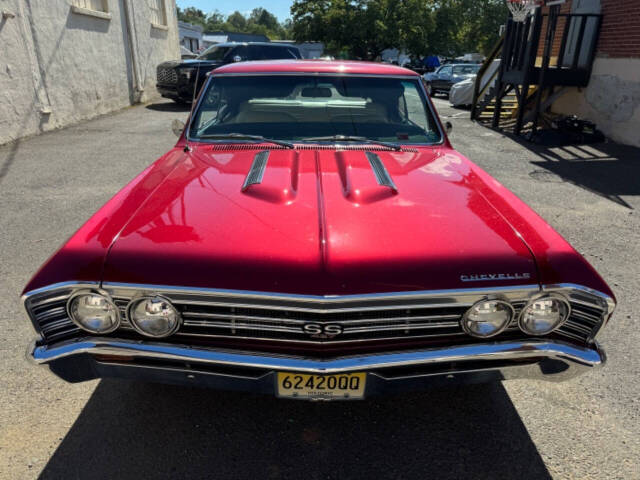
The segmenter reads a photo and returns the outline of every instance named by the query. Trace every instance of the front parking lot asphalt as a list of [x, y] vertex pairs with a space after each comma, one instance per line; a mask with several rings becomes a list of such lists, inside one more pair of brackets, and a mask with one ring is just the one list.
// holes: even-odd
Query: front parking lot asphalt
[[609, 356], [606, 367], [562, 384], [520, 380], [496, 384], [434, 390], [423, 393], [350, 403], [311, 403], [279, 400], [262, 396], [112, 380], [69, 385], [25, 361], [24, 350], [33, 333], [19, 302], [20, 291], [37, 267], [105, 201], [176, 141], [169, 124], [173, 118], [186, 118], [188, 111], [166, 102], [134, 107], [78, 125], [0, 147], [0, 329], [0, 478], [304, 478], [308, 479], [383, 478], [423, 479], [430, 478], [640, 478], [640, 358], [636, 353], [640, 339], [633, 306], [640, 303], [640, 151], [614, 144], [551, 148], [522, 143], [469, 121], [467, 111], [450, 108], [444, 99], [434, 100], [441, 116], [453, 123], [452, 143], [535, 209], [595, 266], [618, 296], [619, 306], [612, 320], [599, 337]]

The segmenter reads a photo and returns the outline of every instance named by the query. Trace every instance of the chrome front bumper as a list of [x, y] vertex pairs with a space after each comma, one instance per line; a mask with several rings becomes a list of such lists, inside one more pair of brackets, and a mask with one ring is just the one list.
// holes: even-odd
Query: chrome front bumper
[[322, 374], [357, 372], [368, 372], [367, 396], [393, 391], [422, 389], [431, 384], [471, 383], [518, 378], [534, 378], [555, 381], [562, 381], [604, 364], [606, 358], [603, 350], [595, 343], [590, 349], [561, 342], [542, 340], [519, 342], [503, 342], [343, 357], [327, 359], [224, 350], [98, 337], [86, 337], [81, 339], [45, 346], [31, 345], [26, 355], [35, 363], [48, 365], [51, 370], [65, 380], [75, 382], [104, 377], [120, 377], [161, 382], [209, 386], [214, 388], [248, 390], [274, 394], [274, 379], [276, 371]]

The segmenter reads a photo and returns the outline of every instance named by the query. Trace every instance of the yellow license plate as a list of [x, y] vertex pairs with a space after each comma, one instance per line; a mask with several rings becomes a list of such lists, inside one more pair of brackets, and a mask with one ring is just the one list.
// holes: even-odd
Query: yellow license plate
[[283, 397], [307, 399], [328, 400], [333, 399], [337, 400], [342, 399], [360, 399], [364, 397], [366, 378], [366, 373], [357, 373], [322, 375], [317, 375], [283, 372], [278, 372], [277, 377], [277, 390], [278, 396]]

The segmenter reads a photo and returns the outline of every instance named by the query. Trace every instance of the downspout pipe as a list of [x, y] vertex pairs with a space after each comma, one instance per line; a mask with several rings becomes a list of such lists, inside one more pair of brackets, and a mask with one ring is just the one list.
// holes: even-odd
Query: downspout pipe
[[137, 49], [136, 34], [134, 22], [134, 17], [132, 9], [133, 7], [133, 1], [129, 0], [122, 0], [126, 23], [127, 33], [127, 37], [129, 46], [131, 62], [133, 72], [134, 88], [135, 92], [140, 93], [144, 92], [144, 86], [141, 78], [139, 66], [139, 58]]

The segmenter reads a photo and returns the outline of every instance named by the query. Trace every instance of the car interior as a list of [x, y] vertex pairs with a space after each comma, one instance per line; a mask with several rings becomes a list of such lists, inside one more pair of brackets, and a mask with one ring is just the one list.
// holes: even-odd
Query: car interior
[[235, 132], [277, 138], [299, 139], [312, 136], [341, 135], [356, 135], [381, 140], [408, 140], [420, 143], [437, 141], [439, 134], [416, 83], [397, 79], [353, 78], [266, 77], [260, 81], [235, 77], [232, 82], [227, 78], [215, 79], [209, 86], [195, 118], [195, 136]]

